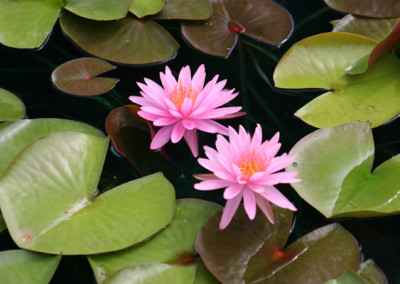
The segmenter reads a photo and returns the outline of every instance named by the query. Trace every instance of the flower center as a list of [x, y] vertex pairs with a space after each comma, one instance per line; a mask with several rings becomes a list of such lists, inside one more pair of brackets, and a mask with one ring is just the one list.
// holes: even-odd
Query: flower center
[[197, 93], [191, 86], [187, 89], [183, 86], [181, 81], [180, 79], [178, 83], [172, 92], [168, 95], [168, 97], [174, 104], [177, 108], [180, 111], [185, 98], [189, 98], [192, 99], [193, 104], [194, 103], [197, 97]]
[[242, 153], [239, 160], [235, 161], [234, 159], [234, 163], [240, 168], [243, 178], [246, 179], [250, 178], [251, 176], [257, 172], [265, 171], [267, 167], [270, 163], [266, 161], [265, 153], [260, 154], [256, 154], [254, 148], [252, 152], [245, 155], [245, 153]]

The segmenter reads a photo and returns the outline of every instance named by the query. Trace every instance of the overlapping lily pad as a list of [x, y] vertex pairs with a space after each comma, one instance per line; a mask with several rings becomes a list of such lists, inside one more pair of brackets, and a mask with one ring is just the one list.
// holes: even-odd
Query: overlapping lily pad
[[357, 242], [352, 235], [337, 224], [332, 224], [318, 229], [304, 236], [284, 249], [289, 233], [292, 220], [292, 212], [274, 206], [273, 210], [276, 217], [276, 224], [272, 225], [259, 211], [254, 221], [249, 221], [242, 205], [228, 227], [222, 231], [218, 228], [221, 213], [214, 216], [201, 230], [196, 240], [196, 248], [207, 267], [218, 280], [225, 283], [322, 283], [331, 279], [336, 279], [345, 273], [347, 269], [357, 270], [360, 264], [361, 256]]
[[155, 18], [162, 19], [175, 19], [196, 20], [202, 20], [207, 19], [212, 15], [213, 10], [208, 0], [167, 0], [166, 4], [159, 14], [155, 15]]
[[119, 80], [114, 78], [98, 77], [97, 76], [105, 72], [115, 69], [116, 67], [101, 59], [93, 58], [87, 57], [89, 58], [81, 58], [69, 61], [61, 65], [54, 70], [51, 77], [54, 85], [60, 90], [69, 94], [83, 96], [91, 96], [103, 94], [112, 89]]
[[273, 1], [257, 0], [242, 1], [240, 0], [211, 0], [213, 13], [210, 19], [204, 22], [198, 22], [192, 23], [188, 22], [182, 23], [182, 33], [187, 41], [195, 48], [205, 53], [219, 56], [228, 57], [234, 48], [240, 33], [248, 36], [265, 43], [273, 45], [279, 45], [288, 38], [292, 30], [293, 23], [291, 18], [287, 11]]
[[0, 89], [0, 121], [5, 121], [21, 119], [25, 117], [25, 108], [21, 100], [13, 94], [3, 89]]
[[79, 0], [66, 0], [65, 9], [69, 10], [75, 14], [85, 18], [96, 20], [112, 20], [124, 18], [127, 14], [130, 7], [132, 3], [132, 0], [120, 0], [116, 1], [104, 0], [87, 0], [83, 1]]
[[291, 149], [290, 154], [299, 153], [295, 163], [288, 167], [287, 170], [299, 172], [297, 176], [303, 182], [292, 185], [300, 196], [328, 218], [335, 217], [367, 217], [378, 216], [400, 213], [400, 155], [395, 156], [382, 164], [371, 172], [374, 158], [374, 146], [371, 129], [368, 123], [348, 124], [332, 128], [318, 130], [304, 137]]
[[[169, 264], [169, 266], [161, 266], [161, 271], [172, 269], [172, 273], [179, 279], [178, 274], [189, 272], [174, 271], [174, 266], [181, 267], [190, 266], [194, 266], [196, 272], [196, 251], [194, 247], [194, 241], [201, 228], [217, 211], [221, 210], [220, 206], [206, 201], [191, 199], [177, 200], [175, 214], [173, 219], [169, 226], [163, 231], [147, 242], [123, 251], [115, 253], [89, 257], [89, 261], [94, 271], [97, 280], [100, 282], [109, 277], [116, 271], [128, 267], [126, 274], [134, 273], [141, 273], [137, 270], [141, 270], [144, 268], [136, 266], [146, 263], [160, 263]], [[208, 279], [207, 272], [201, 269], [197, 272], [197, 278]], [[158, 270], [156, 269], [151, 272], [154, 276], [158, 276]], [[199, 284], [205, 282], [195, 282]], [[177, 283], [173, 281], [170, 283]]]
[[9, 284], [34, 283], [37, 284], [45, 284], [49, 283], [58, 265], [62, 255], [54, 256], [40, 254], [23, 250], [9, 250], [0, 252], [0, 268], [1, 282]]
[[359, 269], [357, 273], [350, 271], [346, 271], [346, 273], [340, 277], [336, 279], [328, 281], [324, 284], [350, 284], [348, 283], [355, 284], [384, 284], [388, 283], [386, 278], [384, 274], [376, 266], [372, 260], [367, 260], [361, 264]]
[[166, 226], [172, 218], [175, 205], [175, 194], [172, 186], [160, 173], [123, 184], [97, 197], [96, 190], [108, 145], [108, 139], [76, 132], [57, 132], [39, 137], [22, 149], [7, 167], [0, 179], [0, 206], [9, 231], [14, 241], [19, 247], [35, 251], [57, 254], [92, 254], [112, 251], [124, 248], [144, 240]]
[[161, 11], [165, 4], [166, 0], [134, 0], [130, 8], [130, 12], [134, 13], [133, 14], [139, 18], [146, 16], [155, 14]]
[[396, 116], [400, 111], [400, 89], [396, 87], [400, 82], [400, 62], [397, 57], [392, 54], [388, 54], [381, 57], [365, 73], [358, 75], [348, 75], [344, 69], [371, 52], [377, 43], [371, 39], [354, 34], [332, 32], [309, 37], [295, 44], [284, 56], [278, 64], [274, 73], [274, 79], [277, 87], [290, 89], [313, 88], [329, 89], [329, 91], [313, 100], [294, 114], [299, 117], [307, 123], [319, 128], [336, 126], [342, 124], [369, 121], [372, 127], [376, 127]]
[[334, 9], [339, 11], [357, 15], [379, 18], [389, 18], [396, 17], [400, 16], [400, 0], [387, 0], [383, 1], [379, 0], [371, 0], [367, 1], [361, 0], [325, 0], [325, 3]]
[[89, 53], [104, 59], [115, 62], [127, 64], [147, 64], [169, 60], [175, 55], [179, 45], [165, 29], [153, 21], [146, 19], [141, 20], [131, 15], [117, 21], [94, 21], [79, 17], [65, 11], [61, 14], [60, 23], [65, 34], [69, 37], [80, 47]]

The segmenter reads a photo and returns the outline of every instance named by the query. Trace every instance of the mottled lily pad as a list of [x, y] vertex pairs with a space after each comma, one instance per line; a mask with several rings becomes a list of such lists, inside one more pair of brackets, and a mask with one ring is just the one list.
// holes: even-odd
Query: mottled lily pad
[[288, 167], [287, 170], [298, 172], [297, 178], [303, 179], [301, 183], [293, 183], [292, 186], [301, 197], [328, 218], [335, 217], [355, 217], [360, 218], [395, 214], [400, 212], [400, 200], [399, 196], [400, 188], [400, 155], [395, 156], [385, 162], [372, 171], [374, 155], [374, 146], [371, 129], [368, 123], [347, 124], [332, 128], [320, 129], [304, 137], [291, 149], [290, 154], [299, 153], [295, 163]]
[[130, 8], [130, 12], [134, 13], [133, 14], [139, 18], [146, 16], [155, 14], [161, 11], [165, 4], [166, 0], [134, 0]]
[[5, 121], [16, 120], [21, 119], [25, 117], [25, 108], [22, 102], [18, 97], [11, 93], [3, 89], [0, 89], [0, 121]]
[[96, 77], [103, 73], [116, 68], [116, 67], [103, 60], [95, 58], [80, 58], [69, 61], [61, 65], [54, 70], [51, 77], [53, 84], [60, 90], [69, 94], [83, 96], [91, 96], [103, 94], [112, 89], [119, 80], [114, 78]]
[[400, 16], [400, 0], [387, 0], [383, 1], [379, 0], [367, 0], [369, 1], [361, 0], [325, 0], [325, 3], [332, 8], [342, 12], [369, 17], [380, 18], [391, 18]]
[[247, 1], [237, 0], [212, 0], [213, 14], [209, 20], [200, 22], [186, 22], [182, 23], [182, 33], [186, 40], [195, 48], [205, 53], [218, 56], [228, 57], [234, 48], [240, 33], [265, 43], [278, 46], [290, 36], [293, 24], [290, 16], [284, 8], [272, 1], [268, 0], [251, 0]]

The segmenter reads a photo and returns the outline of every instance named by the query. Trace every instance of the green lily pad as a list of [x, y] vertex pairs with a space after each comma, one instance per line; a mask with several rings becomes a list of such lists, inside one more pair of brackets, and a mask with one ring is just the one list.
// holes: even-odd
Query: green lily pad
[[118, 21], [94, 21], [79, 17], [65, 11], [60, 16], [60, 22], [63, 32], [77, 44], [81, 48], [87, 52], [101, 58], [118, 63], [129, 64], [147, 64], [165, 61], [174, 57], [179, 45], [165, 29], [153, 21], [145, 19], [142, 20], [130, 15]]
[[87, 0], [83, 1], [79, 0], [65, 0], [66, 2], [65, 9], [69, 10], [75, 14], [85, 18], [96, 20], [114, 20], [124, 18], [127, 14], [129, 10], [132, 0], [120, 0], [116, 1], [104, 0]]
[[335, 217], [356, 217], [360, 218], [400, 213], [400, 199], [398, 195], [400, 188], [400, 155], [395, 156], [379, 166], [371, 173], [374, 155], [374, 146], [371, 129], [367, 122], [360, 124], [347, 124], [333, 128], [317, 130], [301, 139], [291, 150], [290, 154], [299, 153], [295, 163], [288, 167], [287, 170], [299, 172], [297, 176], [303, 182], [292, 185], [300, 196], [328, 218]]
[[0, 89], [0, 121], [5, 121], [21, 119], [25, 117], [25, 108], [22, 102], [18, 97], [11, 93], [3, 89]]
[[43, 0], [39, 1], [35, 0], [24, 0], [20, 1], [10, 0], [0, 0], [0, 42], [6, 46], [18, 48], [38, 48], [44, 44], [57, 20], [62, 7], [62, 1], [58, 0]]
[[161, 11], [165, 4], [166, 0], [134, 0], [130, 8], [130, 12], [134, 13], [133, 14], [139, 18], [146, 16], [155, 14]]
[[237, 0], [212, 0], [213, 14], [208, 21], [196, 22], [186, 22], [182, 23], [182, 33], [186, 40], [195, 48], [205, 53], [218, 56], [228, 57], [235, 46], [240, 33], [265, 43], [278, 46], [290, 36], [293, 25], [291, 17], [284, 8], [272, 1], [252, 0], [247, 1]]
[[165, 283], [183, 284], [192, 283], [195, 277], [196, 273], [196, 266], [193, 265], [189, 266], [181, 266], [171, 265], [163, 263], [148, 263], [144, 264], [140, 264], [130, 267], [125, 268], [114, 273], [102, 283], [107, 284], [134, 283], [142, 284]]
[[325, 0], [325, 3], [332, 8], [339, 11], [362, 16], [378, 18], [391, 18], [400, 16], [400, 0], [387, 0], [383, 1], [379, 0], [371, 0], [367, 1], [361, 0]]
[[384, 284], [388, 283], [386, 278], [382, 271], [377, 267], [373, 261], [369, 259], [361, 264], [358, 273], [361, 277], [367, 281], [367, 283], [376, 284]]
[[74, 131], [94, 135], [100, 137], [105, 137], [101, 131], [84, 123], [64, 119], [44, 118], [42, 119], [29, 119], [10, 122], [0, 124], [0, 147], [3, 151], [0, 151], [0, 174], [2, 174], [14, 157], [26, 146], [34, 140], [46, 134], [54, 132]]
[[218, 225], [222, 213], [217, 214], [206, 223], [200, 232], [196, 240], [196, 248], [208, 269], [217, 279], [223, 283], [309, 283], [310, 279], [315, 283], [322, 283], [330, 279], [334, 279], [341, 276], [348, 269], [357, 270], [360, 264], [361, 256], [357, 242], [353, 236], [338, 224], [331, 224], [316, 230], [302, 237], [284, 249], [290, 230], [292, 215], [291, 211], [273, 206], [276, 224], [272, 224], [261, 214], [256, 214], [254, 221], [249, 221], [242, 205], [238, 210], [230, 224], [225, 230], [219, 230]]
[[331, 90], [316, 98], [294, 114], [310, 125], [321, 128], [332, 127], [342, 124], [369, 121], [372, 127], [376, 127], [396, 116], [400, 111], [400, 91], [397, 87], [400, 79], [400, 62], [397, 57], [392, 54], [388, 54], [381, 57], [365, 73], [358, 75], [348, 75], [344, 69], [372, 51], [376, 44], [373, 40], [359, 35], [346, 33], [335, 33], [331, 32], [310, 37], [295, 44], [284, 56], [278, 64], [274, 73], [275, 86], [282, 88], [322, 88]]
[[115, 150], [133, 166], [140, 175], [147, 175], [155, 172], [162, 171], [167, 178], [177, 178], [180, 174], [178, 167], [166, 156], [164, 149], [159, 152], [150, 151], [151, 135], [148, 122], [136, 113], [141, 109], [137, 106], [133, 105], [126, 105], [110, 112], [106, 119], [105, 126], [107, 132], [113, 144]]
[[35, 251], [57, 254], [90, 254], [107, 252], [122, 249], [142, 241], [163, 228], [172, 220], [175, 204], [175, 194], [172, 186], [160, 173], [123, 184], [97, 197], [96, 190], [108, 145], [108, 139], [75, 132], [58, 132], [42, 136], [26, 146], [11, 162], [0, 178], [0, 206], [9, 231], [14, 241], [19, 247]]
[[178, 266], [194, 264], [195, 260], [196, 251], [194, 247], [194, 241], [202, 226], [217, 212], [221, 210], [220, 206], [216, 204], [200, 200], [192, 199], [177, 199], [175, 214], [170, 224], [166, 229], [149, 240], [139, 245], [120, 252], [89, 257], [89, 261], [93, 269], [96, 278], [100, 283], [114, 272], [126, 267], [144, 263], [166, 263]]
[[198, 20], [204, 20], [210, 18], [211, 14], [213, 13], [213, 9], [210, 4], [209, 0], [168, 0], [163, 8], [159, 14], [155, 15], [155, 18], [162, 19], [175, 19]]
[[53, 256], [35, 253], [23, 250], [9, 250], [0, 252], [0, 274], [2, 283], [13, 284], [30, 283], [41, 284], [41, 283], [45, 284], [49, 283], [61, 259], [61, 255]]
[[334, 27], [333, 32], [346, 32], [353, 33], [361, 35], [366, 36], [377, 41], [381, 41], [388, 36], [393, 29], [396, 24], [400, 19], [399, 17], [388, 19], [381, 19], [361, 17], [348, 14], [339, 21]]
[[3, 217], [1, 213], [0, 214], [0, 233], [2, 233], [5, 229], [6, 231], [7, 227]]
[[323, 284], [368, 284], [368, 282], [354, 272], [350, 271], [346, 271], [342, 276], [336, 279], [333, 279], [326, 282]]
[[103, 94], [111, 90], [119, 80], [114, 78], [96, 77], [105, 72], [115, 69], [116, 67], [101, 59], [93, 58], [87, 57], [89, 58], [81, 58], [69, 61], [57, 67], [53, 72], [51, 78], [54, 85], [60, 90], [69, 94], [83, 96], [91, 96]]

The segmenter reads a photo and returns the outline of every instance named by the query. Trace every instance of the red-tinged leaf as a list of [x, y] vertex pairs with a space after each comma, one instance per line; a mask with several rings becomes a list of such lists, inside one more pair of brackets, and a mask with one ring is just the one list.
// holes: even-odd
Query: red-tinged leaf
[[390, 18], [400, 16], [400, 0], [384, 0], [386, 1], [378, 0], [325, 0], [325, 3], [332, 8], [339, 11], [362, 16], [378, 18]]

